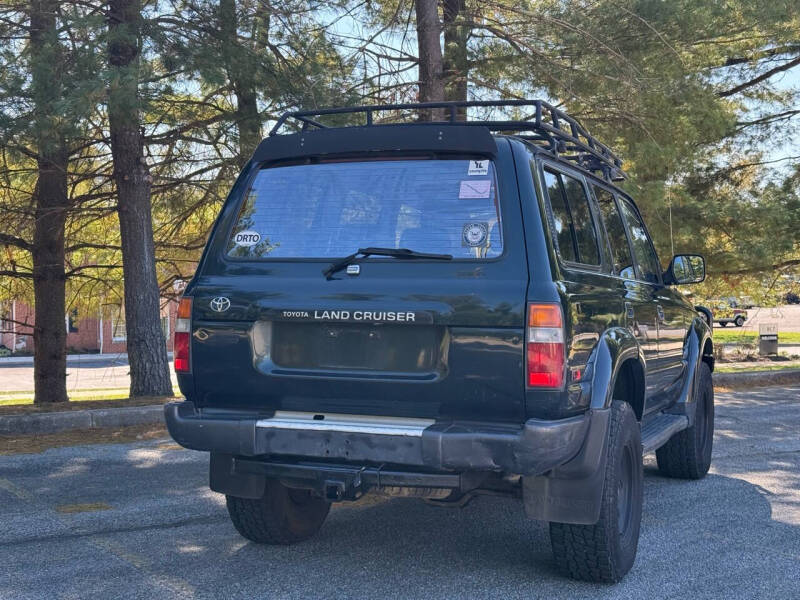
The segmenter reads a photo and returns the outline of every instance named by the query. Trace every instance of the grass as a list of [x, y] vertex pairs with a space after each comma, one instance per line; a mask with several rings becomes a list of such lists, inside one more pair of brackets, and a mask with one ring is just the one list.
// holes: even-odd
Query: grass
[[[88, 391], [82, 391], [69, 394], [69, 400], [73, 402], [82, 402], [96, 400], [120, 400], [128, 397], [128, 388], [123, 390], [113, 391], [98, 391], [94, 390]], [[24, 392], [22, 393], [0, 394], [0, 406], [19, 405], [24, 405], [33, 404], [34, 393], [30, 392]]]
[[[726, 343], [758, 344], [758, 331], [743, 331], [739, 328], [715, 328], [713, 334], [713, 340]], [[783, 344], [788, 343], [795, 343], [800, 344], [800, 332], [779, 332], [778, 337], [779, 343]]]
[[743, 366], [737, 366], [727, 365], [718, 362], [715, 368], [715, 373], [730, 373], [753, 372], [768, 372], [800, 369], [800, 364], [796, 362], [782, 363], [775, 364], [765, 363], [755, 363], [751, 365]]
[[[85, 429], [49, 434], [28, 434], [24, 435], [12, 434], [6, 434], [0, 435], [0, 456], [14, 454], [39, 453], [51, 448], [66, 446], [74, 446], [90, 444], [125, 443], [137, 441], [167, 438], [169, 434], [163, 425], [144, 424], [119, 428]], [[165, 449], [181, 449], [172, 443], [163, 445]], [[77, 512], [74, 510], [62, 512]]]
[[71, 394], [70, 402], [53, 405], [34, 405], [32, 396], [21, 398], [3, 398], [0, 402], [0, 415], [36, 412], [49, 412], [75, 410], [94, 408], [110, 408], [159, 404], [174, 400], [180, 399], [180, 393], [176, 391], [175, 396], [163, 397], [145, 397], [129, 398], [127, 389], [118, 395], [112, 394], [76, 397]]

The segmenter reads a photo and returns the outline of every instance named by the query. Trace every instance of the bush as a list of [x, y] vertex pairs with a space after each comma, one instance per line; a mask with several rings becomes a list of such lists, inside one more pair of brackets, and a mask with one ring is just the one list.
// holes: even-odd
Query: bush
[[785, 293], [784, 302], [787, 304], [800, 304], [800, 295], [792, 291]]

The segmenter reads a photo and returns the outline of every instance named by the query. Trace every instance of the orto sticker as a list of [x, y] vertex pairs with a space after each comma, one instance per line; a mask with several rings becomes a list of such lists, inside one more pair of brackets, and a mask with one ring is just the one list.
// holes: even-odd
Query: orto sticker
[[460, 182], [459, 199], [489, 198], [491, 191], [491, 180], [465, 180]]
[[240, 246], [248, 247], [253, 246], [259, 243], [261, 239], [260, 233], [253, 231], [248, 230], [246, 231], [239, 232], [234, 235], [234, 241], [235, 245]]
[[484, 176], [488, 174], [488, 170], [489, 162], [488, 160], [469, 160], [468, 176]]
[[481, 247], [485, 246], [487, 240], [489, 228], [488, 223], [482, 222], [464, 223], [462, 234], [462, 245], [468, 247]]

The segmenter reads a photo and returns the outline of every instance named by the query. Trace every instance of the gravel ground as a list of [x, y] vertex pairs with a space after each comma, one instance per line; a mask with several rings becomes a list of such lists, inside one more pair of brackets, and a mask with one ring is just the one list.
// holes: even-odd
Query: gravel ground
[[317, 538], [292, 547], [261, 547], [240, 539], [228, 519], [222, 497], [207, 490], [207, 456], [181, 449], [168, 440], [51, 449], [43, 453], [0, 457], [0, 597], [5, 598], [347, 598], [641, 598], [800, 598], [800, 386], [718, 394], [717, 429], [712, 473], [699, 483], [660, 478], [651, 455], [646, 460], [644, 519], [636, 564], [625, 580], [617, 586], [597, 586], [564, 580], [553, 567], [545, 524], [526, 520], [517, 501], [482, 496], [463, 509], [437, 508], [416, 500], [367, 498], [358, 504], [336, 506]]

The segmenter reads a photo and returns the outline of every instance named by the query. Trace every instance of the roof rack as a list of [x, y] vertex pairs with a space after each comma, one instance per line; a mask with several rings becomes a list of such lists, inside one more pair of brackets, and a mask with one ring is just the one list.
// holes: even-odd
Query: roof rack
[[[324, 129], [329, 128], [316, 119], [321, 116], [351, 114], [365, 114], [365, 123], [358, 126], [384, 126], [392, 123], [375, 123], [374, 114], [388, 111], [446, 109], [446, 120], [417, 122], [418, 125], [433, 124], [472, 125], [485, 127], [494, 132], [529, 132], [533, 135], [520, 136], [535, 142], [544, 142], [553, 154], [574, 162], [579, 166], [590, 171], [601, 173], [604, 178], [610, 181], [619, 181], [627, 177], [621, 168], [622, 162], [608, 147], [592, 137], [581, 123], [561, 110], [542, 100], [500, 100], [496, 101], [458, 101], [373, 105], [284, 112], [269, 133], [270, 137], [277, 135], [280, 128], [290, 120], [299, 121], [303, 132], [311, 128]], [[459, 120], [459, 110], [471, 107], [533, 107], [534, 113], [530, 117], [520, 120], [479, 121]]]

